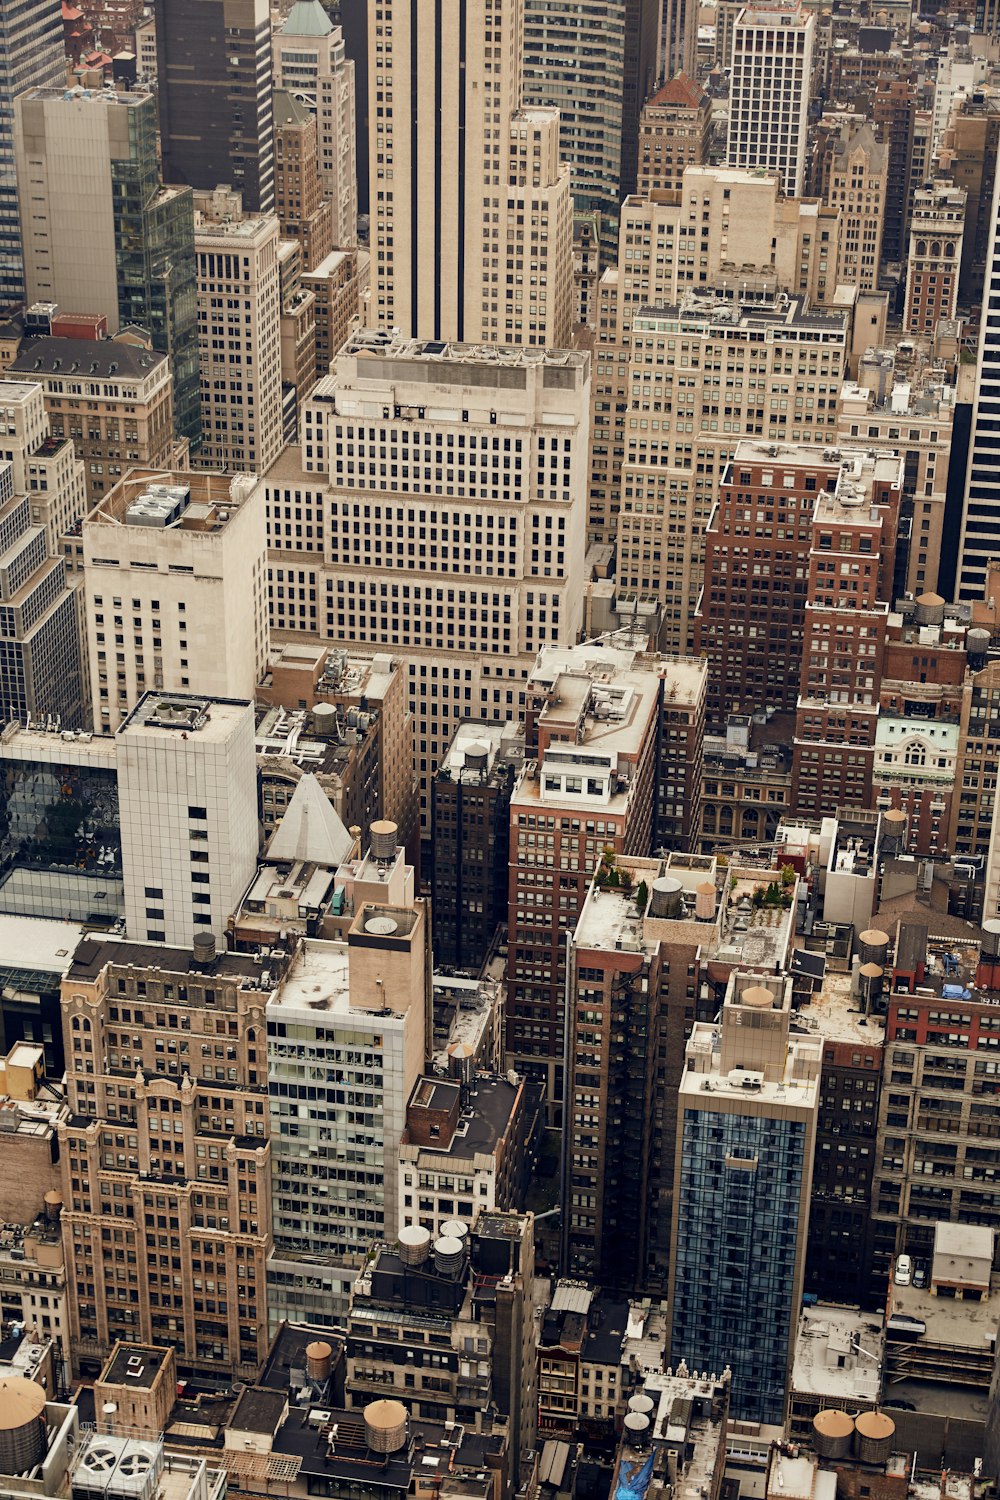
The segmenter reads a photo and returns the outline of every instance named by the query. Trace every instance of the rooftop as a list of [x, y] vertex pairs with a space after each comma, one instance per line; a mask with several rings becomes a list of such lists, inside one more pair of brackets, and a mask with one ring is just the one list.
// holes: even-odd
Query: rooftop
[[1000, 1286], [992, 1285], [989, 1295], [981, 1300], [936, 1295], [931, 1286], [918, 1288], [890, 1283], [887, 1304], [887, 1318], [900, 1316], [921, 1321], [926, 1326], [920, 1342], [986, 1353], [994, 1347], [1000, 1311]]
[[165, 1347], [126, 1343], [119, 1343], [101, 1372], [100, 1380], [102, 1384], [148, 1389], [152, 1387], [167, 1361], [171, 1351]]
[[816, 1304], [802, 1309], [797, 1332], [790, 1389], [797, 1393], [831, 1397], [836, 1405], [858, 1403], [875, 1407], [879, 1399], [884, 1338], [880, 1320], [851, 1307], [831, 1304]]
[[866, 1019], [851, 991], [851, 975], [837, 972], [827, 967], [822, 988], [811, 996], [808, 1004], [793, 1014], [792, 1025], [808, 1034], [817, 1034], [830, 1041], [880, 1047], [884, 1040], [883, 1020], [873, 1014]]
[[84, 982], [95, 979], [108, 964], [120, 968], [155, 969], [165, 974], [190, 974], [236, 981], [242, 988], [268, 988], [270, 977], [250, 955], [228, 952], [218, 953], [212, 961], [203, 966], [196, 961], [191, 951], [158, 944], [133, 942], [89, 934], [77, 945], [68, 974], [69, 978]]
[[[477, 1155], [491, 1155], [509, 1126], [521, 1087], [521, 1083], [510, 1083], [507, 1078], [477, 1074], [473, 1078], [472, 1085], [460, 1118], [460, 1132], [447, 1141], [443, 1139], [418, 1147], [404, 1134], [401, 1144], [419, 1152], [465, 1160]], [[420, 1090], [430, 1085], [433, 1090], [450, 1090], [458, 1086], [435, 1079], [421, 1078], [417, 1083], [407, 1111], [423, 1103], [430, 1108], [448, 1108], [448, 1100], [421, 1099]]]
[[10, 968], [50, 972], [54, 975], [64, 975], [70, 967], [74, 951], [84, 933], [84, 928], [75, 923], [6, 914], [0, 914], [0, 970]]
[[504, 725], [472, 720], [459, 724], [438, 771], [438, 779], [477, 784], [505, 764], [519, 766], [524, 756], [523, 727], [511, 721]]
[[228, 475], [206, 471], [157, 470], [133, 467], [102, 499], [84, 522], [85, 535], [96, 526], [126, 526], [154, 532], [157, 541], [166, 533], [217, 534], [222, 532], [242, 510], [245, 502], [257, 487], [243, 475]]
[[74, 377], [102, 380], [143, 380], [153, 371], [159, 368], [168, 373], [168, 357], [160, 352], [113, 339], [93, 340], [64, 337], [41, 336], [25, 342], [16, 358], [9, 367], [11, 374], [33, 376], [42, 379], [47, 376]]
[[[650, 305], [637, 309], [633, 317], [633, 330], [698, 331], [772, 329], [776, 339], [783, 335], [796, 339], [800, 333], [820, 333], [834, 336], [839, 344], [847, 337], [848, 311], [809, 308], [801, 298], [793, 298], [786, 302], [766, 294], [756, 301], [737, 300], [722, 281], [714, 287], [688, 289], [681, 302], [673, 305]], [[733, 267], [734, 286], [739, 280], [738, 268]]]
[[116, 732], [120, 737], [211, 742], [225, 742], [243, 722], [253, 705], [248, 701], [217, 698], [200, 698], [189, 694], [152, 691], [145, 693]]
[[[536, 349], [518, 346], [486, 345], [414, 338], [381, 328], [371, 328], [354, 332], [340, 352], [341, 356], [355, 355], [375, 359], [384, 358], [524, 368], [543, 365], [585, 370], [590, 360], [587, 354], [571, 349]], [[363, 367], [359, 366], [359, 377], [364, 373]]]

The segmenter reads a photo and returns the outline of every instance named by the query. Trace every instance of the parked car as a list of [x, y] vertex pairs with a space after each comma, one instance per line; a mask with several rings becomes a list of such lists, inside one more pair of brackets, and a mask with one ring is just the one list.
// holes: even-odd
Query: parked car
[[914, 1266], [912, 1280], [912, 1285], [916, 1288], [922, 1288], [926, 1286], [928, 1281], [928, 1267], [926, 1261], [915, 1261]]
[[902, 1254], [896, 1258], [893, 1280], [895, 1285], [902, 1286], [907, 1286], [911, 1284], [913, 1276], [913, 1263], [910, 1255]]

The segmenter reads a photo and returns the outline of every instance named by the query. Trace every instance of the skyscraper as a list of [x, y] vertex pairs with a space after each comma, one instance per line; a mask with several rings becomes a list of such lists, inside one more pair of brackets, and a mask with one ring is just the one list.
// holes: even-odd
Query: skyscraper
[[817, 1125], [822, 1040], [790, 1034], [791, 980], [735, 970], [731, 975], [719, 1025], [697, 1022], [687, 1044], [680, 1094], [670, 1265], [671, 1363], [695, 1358], [710, 1368], [732, 1367], [735, 1415], [746, 1420], [781, 1423], [802, 1293], [814, 1146]]
[[170, 356], [174, 388], [174, 420], [177, 433], [197, 443], [201, 437], [193, 212], [191, 192], [161, 186], [158, 174], [155, 100], [147, 90], [101, 93], [45, 88], [21, 96], [16, 103], [15, 144], [23, 236], [24, 273], [27, 301], [58, 301], [66, 311], [104, 314], [112, 335], [123, 325], [137, 323], [150, 331], [155, 349]]
[[355, 117], [355, 65], [347, 56], [342, 29], [334, 26], [319, 0], [297, 0], [284, 23], [273, 37], [274, 87], [287, 91], [315, 114], [318, 146], [318, 168], [324, 196], [329, 204], [332, 217], [332, 244], [338, 247], [353, 245], [357, 237], [358, 193]]
[[223, 182], [242, 193], [246, 209], [263, 211], [273, 207], [273, 139], [271, 101], [271, 22], [267, 0], [155, 0], [159, 118], [165, 181], [210, 191]]
[[807, 121], [813, 63], [815, 20], [796, 0], [747, 5], [734, 26], [730, 99], [728, 157], [730, 166], [767, 169], [777, 173], [785, 194], [801, 196], [805, 166]]
[[0, 0], [0, 308], [23, 301], [24, 289], [19, 215], [13, 144], [15, 96], [29, 88], [57, 84], [65, 80], [66, 72], [61, 6], [58, 0], [39, 0], [26, 4], [21, 0]]
[[994, 189], [991, 229], [987, 259], [977, 362], [977, 370], [964, 505], [956, 577], [956, 594], [959, 599], [983, 598], [990, 558], [996, 557], [1000, 529], [1000, 440], [996, 435], [1000, 409], [1000, 321], [996, 315], [1000, 305], [1000, 173]]
[[521, 109], [522, 9], [518, 0], [507, 10], [493, 10], [492, 0], [442, 3], [434, 22], [404, 0], [387, 0], [377, 13], [369, 48], [372, 293], [372, 322], [425, 338], [566, 347], [572, 327], [572, 215], [568, 167], [559, 163], [559, 117], [551, 110]]

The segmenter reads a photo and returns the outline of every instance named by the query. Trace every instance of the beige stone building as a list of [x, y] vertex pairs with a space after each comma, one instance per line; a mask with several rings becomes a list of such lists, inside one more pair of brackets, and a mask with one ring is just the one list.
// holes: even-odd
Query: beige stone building
[[540, 109], [520, 110], [523, 18], [520, 6], [495, 12], [489, 0], [469, 0], [462, 26], [422, 24], [415, 28], [416, 11], [400, 0], [388, 0], [374, 20], [369, 39], [371, 230], [373, 300], [371, 323], [427, 338], [551, 347], [567, 345], [572, 324], [572, 214], [569, 167], [559, 164], [558, 113]]
[[293, 586], [285, 598], [288, 627], [362, 654], [391, 651], [407, 658], [422, 812], [430, 817], [429, 781], [463, 718], [503, 723], [517, 715], [524, 682], [541, 646], [575, 641], [583, 605], [590, 357], [574, 350], [495, 350], [414, 340], [379, 329], [355, 334], [306, 404], [296, 473], [291, 453], [266, 478], [273, 581]]
[[310, 270], [324, 259], [334, 247], [334, 219], [332, 202], [323, 196], [318, 152], [317, 123], [315, 117], [289, 91], [275, 90], [273, 96], [275, 144], [275, 209], [281, 222], [282, 234], [297, 239], [301, 249], [303, 270]]
[[357, 187], [355, 107], [355, 64], [347, 55], [342, 28], [333, 24], [319, 0], [296, 0], [282, 25], [273, 29], [272, 44], [274, 86], [290, 93], [315, 115], [318, 140], [318, 160], [324, 198], [330, 204], [332, 244], [339, 247], [354, 246], [357, 241], [358, 192]]
[[284, 239], [279, 242], [279, 271], [281, 306], [280, 335], [283, 431], [286, 443], [295, 441], [301, 404], [312, 390], [316, 379], [316, 299], [314, 293], [302, 285], [302, 253], [300, 243], [294, 239]]
[[837, 400], [845, 369], [848, 317], [844, 311], [816, 309], [774, 291], [747, 300], [726, 298], [717, 284], [701, 296], [690, 292], [680, 305], [655, 307], [634, 314], [620, 502], [616, 525], [619, 586], [664, 598], [664, 648], [677, 653], [691, 650], [694, 613], [702, 586], [705, 527], [718, 496], [721, 478], [741, 436], [779, 443], [787, 441], [829, 442], [836, 428]]
[[245, 481], [212, 474], [137, 469], [110, 492], [84, 523], [82, 540], [86, 621], [94, 728], [112, 734], [145, 691], [152, 689], [251, 699], [267, 659], [266, 521], [261, 493]]
[[868, 121], [860, 121], [853, 126], [844, 125], [829, 154], [825, 199], [827, 206], [840, 210], [841, 218], [835, 281], [866, 291], [874, 290], [877, 285], [884, 218], [888, 165], [888, 150], [876, 139]]
[[165, 354], [119, 339], [97, 341], [44, 336], [26, 343], [7, 371], [12, 378], [41, 382], [53, 439], [71, 439], [76, 453], [86, 466], [88, 508], [98, 503], [131, 467], [137, 464], [159, 467], [170, 463], [173, 444], [173, 407], [170, 365]]
[[315, 300], [315, 324], [316, 370], [318, 377], [328, 374], [334, 359], [345, 343], [359, 315], [363, 297], [367, 290], [368, 254], [364, 251], [335, 249], [310, 271], [303, 271], [302, 288], [312, 292]]
[[254, 1380], [268, 1347], [264, 1264], [271, 1244], [270, 1179], [265, 1009], [276, 966], [266, 972], [249, 956], [226, 954], [193, 962], [190, 951], [89, 939], [79, 946], [61, 989], [70, 1117], [60, 1128], [64, 1234], [74, 1371], [98, 1370], [116, 1339], [175, 1347], [179, 1367], [188, 1372], [229, 1370], [234, 1377]]
[[236, 472], [265, 472], [280, 452], [284, 442], [281, 397], [281, 303], [279, 265], [280, 226], [276, 214], [242, 214], [238, 195], [222, 189], [214, 194], [196, 194], [195, 246], [198, 283], [198, 334], [201, 381], [203, 441], [199, 457], [204, 466]]
[[[621, 500], [622, 466], [627, 459], [626, 425], [647, 420], [646, 432], [661, 431], [666, 424], [659, 415], [650, 427], [651, 414], [642, 409], [644, 381], [630, 389], [633, 317], [638, 309], [677, 308], [686, 297], [714, 288], [720, 300], [745, 298], [771, 304], [778, 322], [781, 294], [799, 299], [803, 307], [837, 306], [836, 274], [840, 213], [816, 201], [782, 197], [776, 176], [732, 169], [688, 167], [680, 194], [652, 192], [648, 198], [628, 197], [622, 207], [618, 265], [607, 269], [599, 285], [598, 336], [594, 351], [592, 443], [588, 530], [591, 541], [613, 542]], [[776, 423], [775, 436], [790, 436], [787, 423]], [[697, 385], [706, 373], [702, 364], [691, 375]], [[741, 384], [732, 386], [734, 397], [752, 392]], [[707, 432], [713, 414], [706, 413], [704, 426], [689, 429]], [[629, 416], [631, 401], [640, 403]]]

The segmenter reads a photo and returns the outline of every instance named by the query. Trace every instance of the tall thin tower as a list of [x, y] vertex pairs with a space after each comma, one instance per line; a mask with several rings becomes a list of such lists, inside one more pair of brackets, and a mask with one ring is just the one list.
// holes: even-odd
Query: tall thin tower
[[559, 164], [559, 119], [555, 110], [521, 110], [524, 0], [383, 0], [369, 29], [369, 138], [373, 321], [423, 338], [513, 344], [566, 344], [572, 327], [572, 218], [568, 168]]
[[960, 600], [983, 598], [989, 562], [1000, 552], [1000, 173], [994, 189], [984, 286], [983, 305], [978, 348], [976, 380], [955, 593]]
[[743, 168], [763, 168], [778, 175], [784, 193], [795, 196], [802, 195], [805, 167], [808, 114], [816, 20], [795, 0], [765, 0], [765, 4], [748, 4], [736, 19], [733, 36], [728, 145], [728, 165]]
[[155, 0], [159, 116], [164, 180], [210, 191], [223, 182], [242, 192], [244, 209], [255, 212], [271, 210], [274, 201], [273, 126], [271, 98], [271, 25], [268, 0]]
[[30, 87], [54, 86], [65, 82], [66, 73], [62, 18], [60, 0], [0, 0], [0, 309], [21, 302], [24, 296], [23, 268], [14, 155], [14, 98]]

